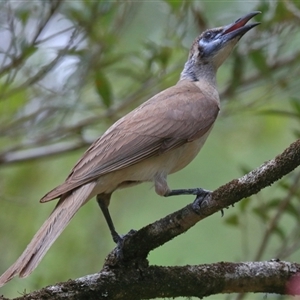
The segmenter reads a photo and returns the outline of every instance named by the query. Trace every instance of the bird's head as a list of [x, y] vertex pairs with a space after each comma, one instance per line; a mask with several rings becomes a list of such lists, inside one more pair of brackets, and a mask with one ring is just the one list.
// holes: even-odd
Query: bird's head
[[198, 72], [202, 70], [201, 66], [205, 65], [209, 65], [215, 72], [225, 60], [239, 40], [244, 34], [254, 27], [261, 23], [257, 23], [247, 24], [248, 21], [261, 12], [256, 11], [248, 14], [240, 18], [233, 23], [225, 26], [207, 30], [198, 37], [195, 40], [192, 46], [189, 54], [189, 58], [184, 71], [194, 72], [193, 77], [196, 81], [199, 75]]

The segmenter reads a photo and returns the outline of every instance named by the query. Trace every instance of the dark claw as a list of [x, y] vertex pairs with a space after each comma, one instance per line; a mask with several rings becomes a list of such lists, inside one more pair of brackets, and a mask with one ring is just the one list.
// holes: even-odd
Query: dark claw
[[280, 259], [278, 258], [273, 258], [268, 261], [272, 262], [280, 262]]
[[131, 229], [127, 234], [119, 236], [118, 234], [118, 239], [116, 243], [117, 245], [117, 255], [119, 260], [123, 260], [124, 258], [123, 248], [124, 244], [126, 241], [126, 239], [131, 238], [129, 237], [133, 235], [138, 231], [136, 230]]
[[194, 211], [198, 214], [200, 214], [201, 208], [202, 203], [204, 202], [207, 196], [211, 194], [211, 191], [205, 190], [200, 188], [198, 189], [199, 193], [197, 195], [196, 199], [194, 201], [192, 206], [193, 206]]

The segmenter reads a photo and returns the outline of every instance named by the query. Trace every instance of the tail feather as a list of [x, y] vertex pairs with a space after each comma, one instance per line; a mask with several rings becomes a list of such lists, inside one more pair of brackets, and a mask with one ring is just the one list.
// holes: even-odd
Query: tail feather
[[83, 204], [85, 204], [91, 197], [92, 190], [95, 186], [96, 182], [91, 182], [79, 188], [65, 198], [60, 200], [55, 208], [49, 217], [44, 223], [28, 245], [25, 250], [15, 263], [0, 277], [0, 287], [17, 275], [24, 277], [28, 276], [37, 266], [51, 246], [69, 223], [71, 219]]

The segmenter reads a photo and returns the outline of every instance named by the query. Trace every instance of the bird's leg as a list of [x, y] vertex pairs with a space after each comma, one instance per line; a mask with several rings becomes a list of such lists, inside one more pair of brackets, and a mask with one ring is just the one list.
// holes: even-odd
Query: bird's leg
[[201, 188], [183, 189], [170, 190], [169, 186], [168, 188], [167, 178], [166, 174], [162, 173], [158, 173], [155, 177], [154, 180], [155, 190], [158, 195], [166, 197], [180, 195], [191, 195], [202, 196], [206, 195], [211, 192], [207, 190]]
[[164, 195], [166, 197], [178, 195], [196, 195], [197, 197], [201, 196], [205, 196], [210, 193], [212, 193], [208, 190], [207, 190], [200, 188], [195, 188], [191, 189], [181, 189], [171, 190], [167, 191]]
[[97, 197], [97, 201], [99, 205], [107, 223], [109, 228], [114, 242], [119, 245], [121, 243], [122, 239], [116, 231], [111, 217], [108, 208], [110, 200], [111, 194], [98, 194]]
[[[211, 194], [211, 191], [200, 188], [195, 188], [193, 189], [184, 189], [170, 190], [165, 194], [163, 195], [166, 197], [178, 195], [196, 195], [197, 197], [194, 201], [198, 203], [198, 207], [200, 207], [202, 202], [203, 202], [207, 195]], [[225, 210], [221, 209], [221, 217], [225, 216], [224, 215], [224, 211]]]
[[205, 199], [207, 195], [211, 194], [211, 191], [200, 188], [196, 188], [192, 189], [186, 189], [168, 190], [165, 194], [164, 196], [166, 197], [178, 195], [195, 195], [197, 196], [194, 202], [193, 206], [196, 212], [200, 210], [198, 209], [202, 207], [201, 206], [202, 203]]

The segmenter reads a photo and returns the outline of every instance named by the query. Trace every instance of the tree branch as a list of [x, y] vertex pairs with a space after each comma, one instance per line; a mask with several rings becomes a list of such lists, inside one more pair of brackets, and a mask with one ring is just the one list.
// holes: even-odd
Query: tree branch
[[126, 269], [122, 268], [117, 269], [105, 270], [97, 274], [90, 275], [80, 278], [44, 288], [41, 290], [14, 299], [16, 300], [35, 299], [66, 299], [70, 300], [87, 299], [119, 299], [126, 300], [151, 299], [161, 297], [176, 297], [180, 296], [189, 297], [193, 296], [201, 298], [214, 294], [227, 293], [252, 292], [270, 293], [287, 294], [285, 293], [296, 294], [300, 293], [295, 284], [299, 281], [300, 264], [278, 261], [269, 261], [267, 262], [254, 262], [232, 263], [224, 262], [195, 266], [167, 267], [151, 266], [143, 269], [135, 268]]
[[300, 165], [300, 138], [272, 160], [266, 162], [259, 167], [240, 178], [230, 181], [202, 199], [198, 197], [194, 202], [156, 222], [145, 227], [136, 232], [131, 232], [125, 236], [122, 249], [116, 248], [106, 258], [105, 265], [100, 273], [88, 276], [51, 286], [16, 299], [92, 299], [96, 297], [100, 299], [148, 299], [158, 297], [197, 296], [198, 298], [218, 293], [269, 292], [283, 294], [300, 294], [299, 285], [300, 275], [300, 265], [277, 261], [265, 262], [230, 263], [219, 263], [207, 265], [176, 267], [168, 267], [148, 266], [147, 256], [150, 251], [160, 246], [186, 231], [198, 222], [214, 213], [258, 192], [262, 189], [270, 185], [292, 171]]
[[7, 151], [3, 153], [0, 153], [0, 165], [4, 163], [6, 164], [19, 162], [36, 159], [44, 157], [49, 157], [52, 155], [60, 154], [68, 152], [75, 150], [80, 149], [84, 146], [88, 146], [90, 143], [86, 142], [82, 140], [75, 141], [65, 142], [56, 143], [56, 144], [37, 147], [33, 149], [25, 149], [14, 151]]

